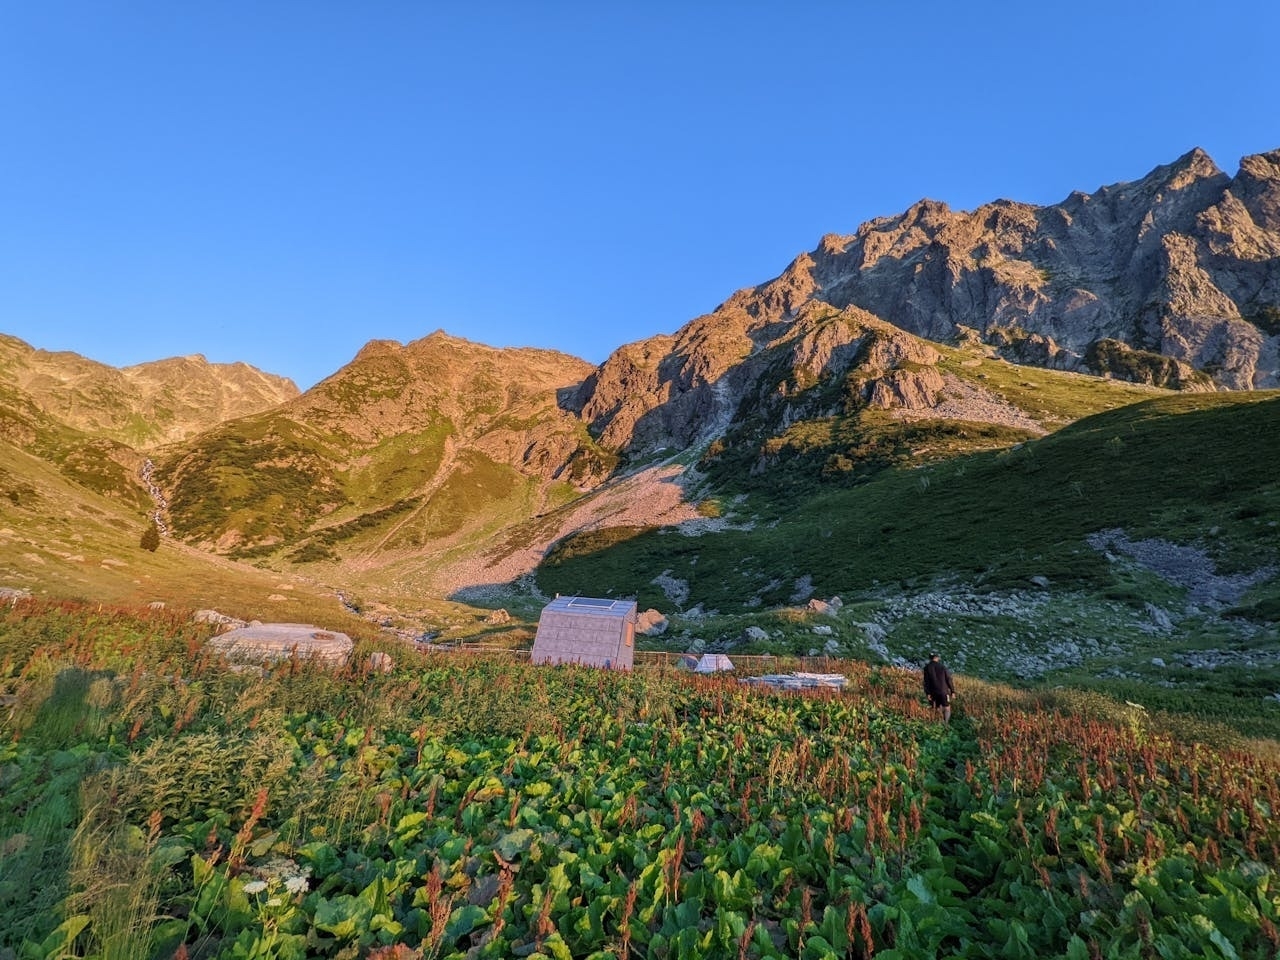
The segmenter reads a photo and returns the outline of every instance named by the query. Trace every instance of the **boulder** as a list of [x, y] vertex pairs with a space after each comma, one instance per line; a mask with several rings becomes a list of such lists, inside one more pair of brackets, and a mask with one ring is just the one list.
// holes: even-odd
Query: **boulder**
[[651, 608], [637, 615], [636, 632], [646, 636], [657, 636], [665, 633], [669, 625], [668, 619], [657, 610]]
[[394, 668], [394, 662], [391, 656], [384, 652], [376, 651], [370, 654], [368, 665], [371, 672], [389, 674]]
[[511, 620], [509, 612], [502, 608], [498, 608], [485, 617], [484, 622], [489, 625], [503, 625], [508, 624]]
[[853, 625], [861, 631], [868, 644], [883, 644], [887, 635], [885, 629], [878, 624], [870, 622], [865, 623], [857, 623]]
[[836, 616], [840, 607], [829, 602], [814, 598], [808, 601], [807, 608], [810, 612], [825, 616]]
[[1173, 629], [1173, 623], [1168, 613], [1160, 607], [1147, 601], [1144, 606], [1147, 613], [1153, 625], [1159, 630], [1163, 632], [1167, 632]]

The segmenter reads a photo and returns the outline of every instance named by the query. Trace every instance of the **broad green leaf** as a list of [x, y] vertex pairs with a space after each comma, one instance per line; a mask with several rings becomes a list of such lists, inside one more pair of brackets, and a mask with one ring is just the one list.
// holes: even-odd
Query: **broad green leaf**
[[66, 920], [51, 932], [39, 946], [41, 960], [59, 960], [77, 955], [71, 949], [76, 938], [90, 925], [91, 919], [88, 915], [74, 915]]
[[936, 898], [921, 875], [914, 875], [908, 880], [906, 885], [908, 890], [921, 902], [927, 904], [933, 904]]
[[454, 910], [448, 919], [445, 930], [445, 940], [452, 942], [469, 933], [477, 927], [490, 921], [486, 911], [479, 906], [468, 904]]
[[368, 902], [357, 897], [349, 895], [341, 895], [331, 899], [321, 900], [316, 906], [314, 921], [317, 928], [339, 939], [352, 939], [367, 925], [373, 914], [372, 908]]
[[418, 834], [427, 819], [426, 813], [422, 811], [416, 811], [404, 815], [396, 822], [395, 833], [403, 839], [408, 839]]
[[494, 846], [495, 851], [505, 860], [509, 861], [528, 850], [534, 836], [533, 831], [526, 828], [519, 828], [508, 832], [501, 837]]

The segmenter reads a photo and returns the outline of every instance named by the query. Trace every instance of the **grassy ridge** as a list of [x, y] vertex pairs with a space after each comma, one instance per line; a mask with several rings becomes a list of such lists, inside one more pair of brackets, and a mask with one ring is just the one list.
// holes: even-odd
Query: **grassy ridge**
[[765, 493], [769, 507], [783, 510], [777, 522], [690, 538], [657, 531], [614, 531], [603, 544], [591, 533], [563, 541], [539, 570], [538, 583], [544, 592], [580, 593], [583, 584], [614, 595], [638, 595], [642, 604], [657, 603], [663, 595], [650, 581], [664, 572], [689, 583], [690, 599], [725, 611], [786, 602], [794, 579], [809, 576], [818, 594], [850, 594], [888, 583], [907, 587], [944, 574], [995, 587], [1023, 584], [1033, 575], [1095, 590], [1115, 586], [1115, 576], [1103, 556], [1083, 543], [1088, 533], [1119, 526], [1135, 537], [1159, 536], [1178, 542], [1203, 542], [1226, 569], [1244, 569], [1274, 562], [1280, 495], [1275, 440], [1280, 434], [1280, 395], [1267, 393], [1165, 396], [1089, 417], [1046, 437], [1005, 450], [959, 457], [917, 469], [889, 469], [856, 486], [815, 496], [793, 496], [778, 486]]

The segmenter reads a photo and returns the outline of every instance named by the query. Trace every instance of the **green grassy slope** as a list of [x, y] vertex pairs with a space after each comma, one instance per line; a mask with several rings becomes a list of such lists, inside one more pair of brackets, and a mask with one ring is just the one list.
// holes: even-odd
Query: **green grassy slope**
[[661, 594], [651, 581], [665, 571], [689, 584], [691, 601], [726, 610], [785, 603], [795, 579], [808, 576], [818, 594], [854, 594], [887, 584], [910, 586], [940, 576], [958, 576], [993, 588], [1023, 583], [1035, 575], [1096, 590], [1114, 586], [1114, 576], [1103, 556], [1083, 543], [1086, 534], [1118, 526], [1136, 537], [1159, 536], [1178, 542], [1204, 541], [1216, 561], [1232, 570], [1275, 562], [1280, 504], [1277, 439], [1280, 435], [1280, 397], [1273, 393], [1164, 396], [1090, 417], [1049, 436], [999, 451], [957, 457], [921, 468], [889, 469], [856, 486], [810, 497], [790, 498], [775, 486], [767, 502], [783, 509], [749, 530], [731, 530], [693, 538], [655, 531], [616, 531], [563, 541], [539, 571], [538, 582], [544, 592], [574, 593], [585, 583], [600, 592], [639, 596], [642, 603], [658, 602]]
[[140, 548], [140, 539], [148, 521], [141, 505], [108, 497], [69, 478], [54, 465], [0, 441], [0, 587], [25, 590], [36, 596], [130, 603], [162, 602], [185, 609], [213, 608], [239, 618], [307, 622], [347, 631], [363, 630], [362, 621], [342, 609], [333, 590], [311, 580], [265, 571], [197, 551], [167, 538], [154, 553]]

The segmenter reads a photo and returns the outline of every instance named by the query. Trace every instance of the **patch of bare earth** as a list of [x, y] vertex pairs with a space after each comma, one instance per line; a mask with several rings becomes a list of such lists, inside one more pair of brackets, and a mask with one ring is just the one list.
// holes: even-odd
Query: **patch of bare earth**
[[607, 483], [554, 515], [554, 523], [545, 527], [535, 539], [516, 548], [491, 551], [453, 563], [437, 573], [437, 585], [451, 595], [478, 600], [532, 572], [553, 544], [572, 534], [613, 527], [675, 526], [688, 536], [723, 528], [728, 524], [723, 518], [706, 518], [699, 513], [695, 502], [688, 499], [685, 468], [676, 464], [666, 463], [643, 469], [629, 476]]
[[1022, 429], [1042, 435], [1047, 432], [1040, 423], [1029, 416], [1020, 408], [999, 398], [967, 381], [947, 373], [944, 377], [945, 388], [937, 402], [931, 407], [919, 409], [895, 409], [893, 414], [902, 420], [942, 418], [992, 424]]

